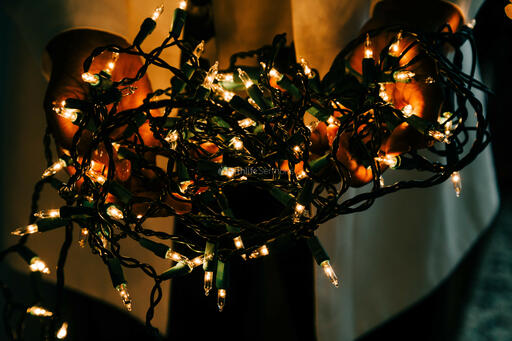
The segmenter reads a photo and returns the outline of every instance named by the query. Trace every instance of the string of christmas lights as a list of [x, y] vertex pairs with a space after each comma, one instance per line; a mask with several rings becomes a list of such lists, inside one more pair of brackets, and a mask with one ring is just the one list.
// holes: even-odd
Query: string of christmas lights
[[[36, 286], [41, 276], [50, 272], [50, 267], [25, 244], [29, 236], [60, 228], [66, 229], [58, 264], [58, 289], [62, 295], [65, 259], [72, 242], [72, 229], [80, 228], [79, 244], [101, 257], [126, 308], [130, 311], [133, 303], [122, 267], [138, 268], [154, 279], [146, 323], [150, 331], [155, 308], [162, 296], [161, 282], [203, 269], [205, 295], [216, 289], [218, 309], [222, 311], [229, 299], [229, 262], [236, 256], [248, 261], [266, 256], [285, 238], [306, 239], [316, 262], [335, 287], [340, 282], [325, 251], [314, 233], [321, 224], [339, 215], [367, 210], [378, 197], [403, 189], [431, 187], [451, 178], [457, 196], [461, 195], [461, 169], [470, 163], [488, 144], [489, 136], [482, 106], [471, 89], [486, 90], [485, 86], [474, 79], [475, 58], [469, 75], [462, 72], [462, 44], [469, 41], [474, 51], [471, 28], [467, 26], [453, 33], [447, 26], [434, 33], [422, 33], [402, 27], [386, 27], [358, 37], [338, 54], [328, 74], [322, 79], [304, 58], [282, 65], [276, 62], [280, 51], [287, 44], [283, 34], [276, 37], [271, 45], [234, 55], [227, 70], [219, 70], [218, 62], [205, 69], [199, 65], [205, 43], [180, 40], [187, 13], [186, 1], [174, 10], [172, 27], [161, 45], [148, 52], [141, 48], [142, 42], [154, 29], [164, 9], [161, 5], [143, 23], [131, 46], [125, 48], [114, 45], [98, 47], [84, 63], [83, 81], [88, 84], [89, 93], [85, 99], [69, 98], [54, 105], [55, 113], [78, 126], [71, 149], [57, 160], [52, 159], [49, 130], [44, 141], [48, 167], [35, 187], [29, 224], [14, 230], [12, 234], [20, 237], [19, 242], [0, 253], [0, 261], [10, 254], [18, 254], [26, 261]], [[386, 90], [390, 85], [415, 83], [440, 87], [446, 99], [437, 122], [419, 117], [411, 103], [398, 108]], [[242, 185], [265, 192], [281, 206], [282, 215], [252, 223], [235, 214], [228, 192]], [[134, 83], [142, 78], [151, 64], [170, 74], [170, 87], [149, 93], [140, 107], [119, 111], [118, 102], [135, 91]], [[395, 128], [406, 123], [433, 143], [425, 150], [411, 150], [400, 155], [383, 154], [380, 146]], [[68, 324], [61, 315], [59, 298], [54, 305], [37, 296], [33, 305], [21, 308], [50, 326], [48, 338], [66, 338]], [[364, 193], [349, 197], [347, 191], [352, 181], [351, 172], [337, 155], [343, 136], [349, 136], [349, 150], [357, 161], [371, 171], [372, 180]], [[131, 238], [159, 257], [170, 261], [170, 269], [160, 274], [150, 265], [123, 254], [122, 241]], [[131, 177], [143, 181], [156, 193], [152, 198], [140, 196], [115, 177], [116, 159], [131, 162]], [[193, 237], [152, 230], [148, 219], [162, 212], [172, 215], [192, 232]], [[111, 75], [121, 54], [139, 55], [144, 62], [136, 76], [114, 81]], [[324, 150], [324, 155], [314, 155], [311, 135], [321, 123], [337, 131], [331, 147]], [[424, 178], [385, 185], [382, 175], [387, 168], [422, 171]], [[47, 184], [57, 190], [66, 203], [61, 208], [38, 209], [39, 194]], [[8, 288], [4, 286], [3, 294], [7, 307], [4, 319], [12, 340], [20, 338], [19, 327], [13, 328], [10, 317], [15, 304]], [[184, 62], [179, 68], [170, 65], [160, 57], [162, 50], [180, 48]], [[112, 55], [111, 61], [97, 75], [88, 71], [93, 59], [106, 52]], [[359, 45], [365, 47], [361, 74], [351, 67], [349, 57]], [[437, 70], [432, 74], [416, 74], [410, 68], [426, 58], [434, 62]], [[373, 39], [384, 32], [394, 32], [394, 37], [380, 52], [373, 49]], [[157, 146], [146, 145], [138, 130], [145, 123], [149, 123], [153, 137], [159, 142]], [[85, 132], [93, 134], [87, 151], [78, 152], [78, 145]], [[406, 64], [402, 63], [403, 56], [413, 47], [422, 52]], [[160, 169], [148, 155], [159, 155], [167, 160], [166, 169]], [[104, 164], [93, 156], [100, 147], [108, 153], [108, 163]], [[239, 64], [245, 57], [255, 57], [260, 64], [256, 67]], [[448, 45], [454, 52], [453, 60], [444, 56]], [[177, 252], [173, 245], [186, 245], [186, 252]], [[470, 109], [474, 111], [476, 124], [470, 125]], [[145, 208], [142, 213], [135, 208], [142, 204]], [[62, 171], [73, 168], [69, 176]]]

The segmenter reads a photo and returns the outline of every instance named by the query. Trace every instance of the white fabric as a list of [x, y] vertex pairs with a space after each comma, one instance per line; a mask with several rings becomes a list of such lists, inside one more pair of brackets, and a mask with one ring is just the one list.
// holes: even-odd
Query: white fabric
[[[428, 189], [403, 191], [378, 200], [373, 207], [362, 213], [339, 217], [327, 223], [319, 229], [319, 237], [324, 243], [332, 259], [332, 263], [342, 280], [342, 287], [335, 290], [320, 272], [316, 277], [318, 340], [351, 340], [383, 322], [425, 296], [449, 274], [478, 236], [489, 223], [497, 208], [498, 200], [489, 147], [476, 162], [461, 172], [463, 183], [462, 197], [457, 200], [450, 182]], [[78, 27], [90, 27], [109, 31], [132, 39], [142, 21], [162, 1], [108, 0], [52, 0], [29, 1], [25, 0], [8, 6], [9, 12], [19, 24], [19, 28], [37, 58], [41, 50], [52, 37], [62, 31]], [[290, 11], [272, 19], [284, 21], [279, 28], [293, 35], [298, 56], [303, 56], [324, 74], [339, 49], [355, 36], [368, 18], [373, 0], [344, 0], [316, 2], [292, 0]], [[67, 285], [121, 307], [119, 298], [111, 287], [104, 266], [86, 251], [73, 249], [69, 261]], [[40, 112], [44, 83], [39, 79], [33, 86], [39, 99], [35, 105], [1, 95], [4, 105], [11, 111], [17, 108], [20, 133], [26, 130], [23, 117]], [[25, 159], [14, 156], [21, 153], [38, 161], [31, 176], [24, 178], [36, 180], [43, 166], [40, 151], [21, 143], [8, 159], [13, 170], [26, 170]], [[16, 182], [2, 193], [5, 200], [14, 200], [13, 207], [27, 207], [32, 180], [28, 180], [26, 185]], [[135, 315], [143, 320], [146, 306], [145, 290], [149, 290], [151, 282], [142, 280], [129, 272], [128, 277], [135, 297], [144, 297], [144, 301], [135, 301]], [[157, 28], [145, 44], [150, 45], [161, 40], [170, 25], [170, 14], [177, 1], [164, 1], [166, 11], [159, 20]], [[8, 230], [24, 223], [23, 209], [17, 209], [3, 218]], [[466, 14], [466, 18], [472, 18], [482, 1], [455, 1]], [[165, 331], [168, 295], [164, 295], [164, 302], [156, 314], [156, 326]], [[218, 31], [230, 19], [220, 15], [224, 2], [214, 2], [214, 10], [217, 19], [216, 28], [219, 38], [224, 32]], [[41, 244], [42, 239], [38, 239], [41, 255], [55, 263], [55, 246]], [[150, 70], [150, 77], [155, 88], [168, 86], [168, 78]], [[254, 27], [244, 26], [242, 19], [234, 35], [250, 35]], [[232, 52], [219, 40], [217, 57], [221, 59]], [[43, 120], [41, 115], [32, 131], [38, 139], [42, 133]], [[392, 183], [401, 176], [398, 172], [389, 171], [384, 175], [386, 182]], [[232, 3], [255, 7], [255, 2], [239, 0]], [[244, 46], [250, 42], [240, 40], [239, 51], [259, 46]], [[173, 64], [177, 64], [177, 54], [165, 56]], [[269, 5], [270, 0], [257, 1], [258, 6]], [[28, 192], [16, 197], [20, 187]], [[258, 29], [265, 30], [269, 26], [262, 23]], [[36, 70], [33, 59], [30, 70]], [[359, 191], [351, 189], [349, 196]]]

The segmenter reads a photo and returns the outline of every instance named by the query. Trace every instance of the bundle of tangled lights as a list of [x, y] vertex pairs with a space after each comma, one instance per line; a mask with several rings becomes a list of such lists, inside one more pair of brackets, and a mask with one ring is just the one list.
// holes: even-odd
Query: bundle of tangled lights
[[[467, 25], [455, 33], [446, 28], [434, 33], [415, 32], [402, 27], [382, 28], [357, 38], [338, 54], [329, 72], [323, 79], [304, 60], [276, 62], [285, 42], [284, 36], [277, 36], [271, 45], [232, 56], [229, 69], [219, 71], [217, 63], [203, 69], [198, 61], [204, 45], [179, 39], [186, 16], [185, 8], [176, 8], [171, 33], [159, 46], [148, 52], [142, 50], [141, 43], [153, 30], [163, 8], [158, 8], [152, 17], [145, 20], [132, 45], [126, 48], [113, 45], [97, 48], [85, 62], [83, 80], [88, 83], [89, 93], [86, 99], [70, 98], [55, 104], [55, 112], [78, 126], [72, 148], [56, 162], [51, 158], [49, 134], [45, 140], [48, 168], [36, 186], [29, 225], [13, 231], [20, 241], [2, 252], [2, 260], [8, 253], [18, 253], [26, 260], [35, 277], [49, 272], [49, 268], [26, 244], [27, 236], [62, 227], [66, 236], [58, 263], [58, 287], [62, 289], [66, 254], [71, 244], [72, 228], [81, 229], [80, 243], [99, 255], [107, 266], [114, 286], [129, 311], [132, 304], [122, 267], [139, 268], [155, 281], [147, 314], [148, 327], [162, 295], [161, 282], [194, 271], [204, 271], [205, 294], [216, 288], [218, 309], [223, 310], [228, 292], [229, 261], [241, 256], [247, 261], [267, 255], [284, 239], [307, 239], [313, 256], [335, 286], [338, 279], [314, 231], [323, 223], [337, 216], [368, 209], [376, 198], [403, 189], [433, 186], [451, 178], [458, 196], [461, 189], [459, 170], [471, 162], [489, 144], [487, 124], [481, 104], [472, 93], [472, 88], [485, 90], [485, 86], [474, 79], [475, 65], [474, 57], [470, 74], [463, 74], [461, 45], [467, 41], [473, 46], [471, 30]], [[444, 95], [444, 105], [437, 121], [419, 117], [411, 105], [395, 106], [385, 89], [389, 85], [415, 82], [439, 87]], [[265, 193], [282, 214], [255, 221], [236, 214], [229, 193], [236, 191]], [[132, 93], [134, 83], [143, 77], [151, 64], [170, 74], [171, 86], [150, 93], [139, 107], [118, 111], [118, 102]], [[423, 136], [428, 147], [420, 151], [412, 149], [400, 155], [382, 153], [381, 146], [398, 126], [407, 126]], [[150, 265], [123, 254], [122, 241], [128, 237], [158, 256], [172, 261], [170, 269], [160, 274]], [[371, 174], [371, 180], [362, 193], [349, 197], [347, 192], [354, 176], [338, 154], [339, 148], [348, 148], [353, 158]], [[126, 159], [131, 163], [131, 177], [147, 183], [154, 191], [153, 196], [140, 196], [115, 177], [115, 160]], [[145, 63], [134, 77], [113, 81], [110, 73], [119, 54], [139, 55]], [[64, 335], [67, 325], [57, 311], [39, 301], [23, 309], [45, 321], [53, 321], [53, 333]], [[174, 234], [152, 230], [148, 218], [162, 213], [175, 217], [186, 229], [188, 233]], [[39, 191], [47, 184], [56, 189], [67, 204], [57, 209], [38, 210]], [[422, 171], [423, 179], [402, 181], [385, 186], [380, 175], [388, 168]], [[324, 154], [313, 153], [312, 134], [321, 124], [336, 133]], [[93, 59], [103, 53], [112, 53], [113, 61], [106, 69], [96, 74], [88, 72]], [[163, 50], [178, 47], [182, 52], [182, 64], [178, 69], [159, 57]], [[372, 48], [372, 38], [384, 32], [393, 32], [393, 37], [379, 54]], [[413, 66], [427, 57], [436, 67], [432, 74], [415, 74]], [[348, 61], [357, 48], [363, 48], [362, 73], [358, 73]], [[142, 124], [148, 124], [158, 145], [145, 145], [139, 131]], [[107, 165], [94, 159], [94, 153], [102, 145], [109, 156]], [[92, 135], [87, 152], [77, 150], [84, 133]], [[239, 65], [238, 60], [253, 56], [259, 63], [258, 68]], [[405, 64], [401, 59], [413, 47], [421, 52]], [[155, 154], [165, 159], [166, 167], [156, 167]], [[15, 306], [7, 288], [3, 290], [7, 305]], [[468, 112], [476, 115], [475, 126], [469, 126]], [[65, 168], [73, 169], [69, 176], [58, 172]], [[447, 45], [451, 47], [453, 58], [446, 58]], [[184, 252], [177, 252], [173, 245], [183, 245]]]

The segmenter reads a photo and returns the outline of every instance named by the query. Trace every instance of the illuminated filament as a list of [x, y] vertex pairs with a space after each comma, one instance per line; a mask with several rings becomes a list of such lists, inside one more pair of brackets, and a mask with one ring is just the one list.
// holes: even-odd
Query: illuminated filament
[[321, 263], [321, 266], [325, 274], [329, 279], [331, 282], [335, 287], [339, 287], [339, 281], [331, 265], [330, 264], [329, 260], [326, 260]]
[[32, 306], [27, 309], [27, 313], [33, 315], [33, 316], [44, 317], [49, 317], [53, 316], [53, 313], [43, 307], [39, 306]]
[[231, 178], [237, 173], [237, 169], [233, 167], [223, 167], [221, 170], [221, 175], [226, 177]]
[[234, 77], [232, 73], [218, 73], [216, 76], [216, 80], [220, 82], [232, 82], [234, 81]]
[[89, 178], [95, 182], [100, 183], [98, 184], [102, 185], [106, 182], [107, 178], [100, 173], [101, 172], [96, 171], [91, 168], [89, 168], [86, 173]]
[[11, 232], [12, 235], [21, 236], [37, 233], [39, 230], [38, 231], [38, 226], [35, 224], [30, 224], [30, 225], [22, 227], [19, 228]]
[[42, 177], [42, 179], [46, 178], [55, 174], [66, 166], [66, 162], [62, 159], [59, 159], [58, 161], [53, 164], [43, 172]]
[[64, 99], [60, 104], [60, 106], [54, 106], [53, 108], [54, 112], [58, 114], [59, 116], [69, 120], [69, 121], [74, 122], [78, 119], [78, 114], [79, 110], [78, 109], [74, 109], [66, 108], [66, 102]]
[[383, 101], [388, 102], [390, 101], [389, 95], [387, 94], [385, 85], [384, 83], [380, 83], [379, 96]]
[[33, 257], [30, 261], [30, 263], [29, 267], [32, 272], [40, 272], [45, 274], [49, 274], [50, 272], [50, 270], [44, 261], [43, 261], [38, 257]]
[[116, 63], [119, 58], [119, 53], [117, 52], [113, 52], [111, 61], [107, 63], [107, 65], [104, 71], [111, 75], [115, 67]]
[[375, 158], [375, 161], [382, 163], [391, 168], [395, 168], [396, 167], [398, 163], [398, 159], [396, 156], [386, 155], [381, 157], [380, 156]]
[[460, 173], [457, 171], [456, 171], [451, 174], [451, 180], [457, 197], [460, 197], [461, 192], [462, 188], [462, 185]]
[[222, 312], [225, 306], [227, 293], [225, 289], [218, 289], [217, 305], [218, 305], [219, 312]]
[[213, 285], [213, 272], [211, 271], [206, 271], [204, 274], [204, 287], [205, 295], [208, 296], [211, 289], [212, 289]]
[[179, 7], [180, 9], [185, 10], [186, 10], [187, 6], [187, 2], [186, 0], [182, 0], [181, 2], [180, 0]]
[[235, 247], [237, 248], [235, 249], [243, 249], [244, 247], [244, 246], [241, 236], [238, 236], [233, 239]]
[[178, 130], [170, 130], [164, 139], [165, 139], [166, 143], [167, 141], [170, 145], [171, 149], [175, 149], [177, 146], [177, 142], [179, 138], [179, 133], [176, 131]]
[[203, 264], [203, 261], [204, 259], [202, 255], [197, 257], [196, 257], [186, 262], [188, 266], [191, 270]]
[[403, 116], [407, 118], [413, 115], [413, 106], [410, 104], [408, 104], [402, 108], [402, 110]]
[[256, 123], [256, 122], [249, 118], [246, 118], [238, 121], [238, 125], [242, 128], [248, 128], [255, 125]]
[[402, 33], [401, 31], [397, 34], [395, 42], [390, 45], [388, 52], [389, 55], [393, 57], [399, 57], [400, 53], [400, 45], [402, 38]]
[[235, 93], [225, 90], [223, 87], [217, 84], [213, 84], [211, 87], [211, 88], [217, 96], [223, 99], [224, 101], [228, 102], [232, 101], [231, 100], [235, 95]]
[[67, 337], [68, 322], [63, 322], [61, 326], [56, 334], [57, 339], [63, 339]]
[[166, 253], [165, 258], [168, 259], [172, 260], [176, 262], [185, 261], [187, 261], [187, 258], [179, 253], [174, 251], [170, 248], [169, 248]]
[[244, 146], [243, 141], [237, 137], [233, 137], [230, 141], [230, 143], [229, 145], [233, 147], [236, 150], [242, 150]]
[[123, 213], [119, 208], [114, 205], [109, 205], [106, 211], [108, 215], [112, 218], [117, 220], [121, 220], [124, 218], [124, 214]]
[[35, 213], [34, 212], [34, 216], [38, 218], [43, 219], [59, 218], [60, 216], [60, 209], [50, 209], [46, 210], [42, 210]]
[[309, 79], [314, 78], [314, 75], [311, 68], [309, 66], [307, 62], [304, 58], [301, 57], [299, 62], [303, 69], [304, 73]]
[[407, 70], [401, 70], [399, 71], [395, 71], [393, 74], [393, 78], [396, 82], [407, 83], [411, 82], [411, 80], [415, 77], [415, 73]]
[[155, 21], [160, 17], [164, 10], [164, 5], [162, 4], [156, 8], [153, 13], [151, 17], [152, 20]]
[[299, 203], [297, 203], [295, 207], [295, 210], [296, 214], [301, 215], [305, 212], [306, 207], [303, 205]]
[[81, 76], [83, 81], [93, 86], [95, 86], [99, 84], [100, 83], [100, 79], [99, 76], [88, 72], [84, 73], [83, 72]]
[[205, 78], [203, 82], [203, 86], [206, 88], [210, 89], [213, 83], [214, 82], [218, 72], [218, 60], [209, 70], [207, 73]]
[[373, 59], [373, 51], [372, 42], [369, 34], [367, 34], [366, 37], [364, 44], [364, 58], [367, 59]]
[[251, 87], [254, 83], [249, 76], [245, 71], [239, 68], [237, 70], [239, 77], [243, 83], [246, 88], [247, 89]]
[[283, 74], [282, 74], [274, 68], [273, 68], [269, 71], [269, 75], [273, 78], [274, 78], [278, 81], [282, 80], [284, 76]]
[[327, 123], [330, 125], [336, 125], [338, 124], [338, 120], [333, 116], [332, 115], [328, 117]]
[[251, 253], [249, 256], [249, 258], [253, 259], [258, 258], [263, 256], [267, 256], [269, 253], [269, 251], [266, 245], [264, 245], [259, 248], [251, 252]]
[[118, 292], [127, 310], [130, 311], [132, 310], [132, 301], [129, 293], [127, 289], [127, 284], [125, 283], [121, 283], [115, 288]]
[[80, 247], [82, 247], [82, 248], [86, 246], [87, 240], [89, 233], [88, 229], [86, 228], [81, 228], [80, 236], [78, 242]]

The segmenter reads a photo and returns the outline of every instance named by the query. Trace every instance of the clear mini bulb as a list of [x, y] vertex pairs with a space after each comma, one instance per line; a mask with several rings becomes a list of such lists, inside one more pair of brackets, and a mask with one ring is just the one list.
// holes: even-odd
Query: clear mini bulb
[[330, 260], [325, 260], [320, 264], [325, 274], [329, 279], [331, 282], [335, 287], [339, 287], [339, 282], [338, 278], [331, 265], [329, 261]]
[[40, 272], [45, 274], [49, 274], [50, 273], [50, 269], [48, 267], [45, 262], [38, 257], [33, 257], [30, 261], [30, 263], [29, 267], [32, 272]]
[[309, 78], [314, 78], [314, 75], [311, 68], [309, 66], [306, 60], [302, 57], [301, 57], [299, 61], [299, 62], [303, 69], [305, 75]]
[[100, 82], [100, 80], [99, 76], [88, 72], [84, 72], [86, 73], [82, 73], [81, 77], [83, 81], [93, 86], [95, 86], [99, 84]]
[[68, 322], [63, 322], [61, 326], [57, 332], [56, 335], [57, 339], [63, 339], [67, 337]]
[[219, 312], [222, 312], [225, 306], [227, 293], [225, 289], [218, 289], [217, 305], [218, 305]]
[[44, 317], [49, 317], [53, 316], [53, 313], [45, 308], [40, 306], [35, 305], [33, 306], [32, 306], [27, 309], [27, 313], [33, 315], [33, 316]]
[[187, 258], [179, 253], [174, 251], [170, 248], [169, 248], [166, 253], [165, 258], [168, 259], [172, 260], [176, 262], [185, 261], [187, 261]]
[[205, 295], [208, 296], [211, 289], [212, 289], [213, 285], [213, 272], [211, 271], [205, 271], [204, 276], [204, 287]]
[[383, 101], [387, 102], [391, 101], [390, 100], [389, 96], [386, 91], [386, 87], [384, 83], [380, 83], [379, 94], [379, 96]]
[[190, 268], [193, 269], [203, 264], [204, 257], [202, 255], [197, 257], [196, 257], [188, 261], [187, 263]]
[[408, 104], [402, 108], [402, 110], [403, 116], [407, 118], [413, 115], [413, 110], [414, 110], [412, 105], [410, 104]]
[[66, 163], [63, 159], [59, 159], [58, 161], [53, 164], [44, 171], [42, 175], [42, 179], [46, 178], [55, 174], [59, 171], [63, 169], [66, 165]]
[[216, 61], [214, 65], [209, 69], [203, 82], [203, 86], [206, 88], [211, 89], [211, 87], [215, 79], [218, 72], [218, 61]]
[[411, 71], [405, 70], [401, 70], [399, 71], [395, 71], [393, 74], [393, 78], [396, 82], [407, 83], [411, 81], [415, 76], [415, 73]]
[[24, 226], [17, 229], [11, 232], [12, 235], [21, 236], [37, 233], [39, 230], [37, 225], [35, 224], [29, 224], [31, 225]]
[[130, 311], [132, 310], [132, 301], [129, 293], [127, 289], [127, 284], [125, 283], [121, 283], [115, 288], [118, 292], [127, 310]]
[[238, 237], [233, 238], [234, 244], [237, 250], [238, 249], [243, 249], [244, 247], [244, 246], [241, 236], [236, 236]]
[[60, 209], [44, 209], [46, 210], [41, 210], [35, 213], [34, 212], [34, 216], [38, 218], [43, 219], [60, 218]]
[[457, 171], [456, 171], [451, 174], [451, 180], [457, 197], [460, 197], [462, 188], [462, 185], [460, 173]]
[[66, 101], [64, 100], [59, 104], [61, 105], [54, 105], [53, 110], [53, 111], [61, 117], [62, 117], [69, 120], [69, 121], [74, 122], [78, 119], [78, 114], [79, 110], [75, 109], [66, 108]]
[[389, 155], [385, 155], [383, 156], [379, 156], [375, 158], [375, 161], [382, 163], [386, 165], [391, 168], [395, 168], [396, 167], [398, 163], [398, 158], [395, 156]]
[[249, 118], [246, 118], [238, 121], [238, 125], [242, 128], [248, 128], [255, 125], [256, 123], [256, 122]]
[[216, 80], [220, 82], [234, 82], [234, 77], [232, 73], [218, 73], [216, 76]]
[[242, 150], [244, 146], [243, 142], [240, 138], [236, 137], [233, 137], [230, 141], [229, 145], [233, 147], [236, 150]]
[[440, 142], [449, 144], [450, 143], [449, 136], [448, 136], [442, 132], [433, 130], [429, 130], [428, 133], [428, 135], [437, 141]]
[[275, 78], [278, 82], [283, 79], [284, 75], [280, 73], [277, 69], [273, 68], [269, 71], [269, 75], [273, 78]]
[[245, 71], [239, 68], [237, 70], [239, 77], [243, 83], [246, 88], [247, 89], [251, 87], [254, 83], [249, 76]]
[[231, 100], [235, 95], [235, 93], [225, 90], [223, 87], [217, 84], [213, 84], [211, 87], [211, 88], [217, 96], [223, 99], [224, 101], [228, 102], [232, 101]]
[[187, 2], [186, 0], [182, 0], [181, 2], [180, 0], [179, 7], [182, 10], [186, 10], [187, 6]]
[[402, 38], [402, 31], [401, 31], [397, 34], [395, 42], [390, 45], [388, 52], [389, 55], [393, 57], [399, 57], [400, 53], [400, 45]]
[[221, 170], [221, 174], [219, 175], [225, 176], [229, 178], [231, 178], [236, 175], [237, 169], [233, 167], [223, 167]]
[[193, 53], [196, 58], [199, 59], [203, 53], [205, 49], [205, 41], [203, 40], [196, 46]]
[[372, 42], [369, 34], [367, 34], [366, 37], [364, 44], [364, 58], [367, 59], [373, 59], [373, 51]]
[[124, 219], [124, 215], [123, 212], [119, 208], [114, 205], [109, 205], [106, 211], [109, 216], [114, 219], [120, 220]]
[[113, 52], [111, 61], [108, 62], [105, 70], [104, 71], [111, 75], [112, 74], [115, 67], [117, 61], [119, 57], [119, 53], [117, 52]]
[[152, 20], [155, 21], [160, 17], [164, 10], [164, 5], [162, 4], [156, 8], [153, 13], [151, 17]]

